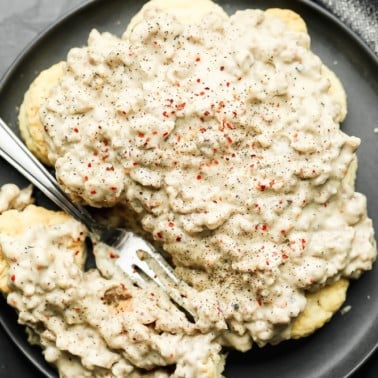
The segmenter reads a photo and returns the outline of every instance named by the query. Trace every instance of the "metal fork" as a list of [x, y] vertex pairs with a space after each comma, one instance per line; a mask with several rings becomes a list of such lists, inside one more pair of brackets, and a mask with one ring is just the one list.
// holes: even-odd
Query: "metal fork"
[[[186, 298], [188, 292], [191, 288], [176, 276], [172, 268], [160, 254], [156, 252], [153, 246], [145, 240], [127, 229], [106, 227], [98, 223], [85, 208], [72, 202], [61, 188], [56, 180], [42, 164], [32, 154], [0, 117], [0, 155], [46, 195], [52, 201], [61, 208], [86, 226], [93, 241], [100, 241], [120, 256], [116, 262], [138, 287], [145, 287], [148, 281], [147, 277], [154, 282], [166, 292], [172, 300], [186, 315], [189, 320], [195, 322], [196, 314]], [[156, 271], [148, 264], [146, 260], [153, 262], [160, 272]], [[140, 252], [148, 258], [142, 261]]]

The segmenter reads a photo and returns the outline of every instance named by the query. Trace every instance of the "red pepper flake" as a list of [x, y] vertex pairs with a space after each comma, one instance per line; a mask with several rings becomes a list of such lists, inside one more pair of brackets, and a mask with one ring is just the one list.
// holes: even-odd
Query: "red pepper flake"
[[228, 88], [230, 86], [230, 82], [227, 82], [226, 85]]
[[315, 279], [314, 278], [310, 278], [309, 281], [312, 285], [315, 281]]
[[208, 87], [203, 88], [206, 90], [210, 90], [210, 88]]
[[117, 187], [113, 186], [110, 186], [110, 190], [115, 191], [117, 190]]
[[235, 111], [232, 112], [234, 117], [238, 116], [237, 115], [237, 112]]
[[232, 144], [233, 142], [232, 138], [230, 137], [226, 134], [224, 134], [224, 137], [227, 139], [228, 143]]
[[92, 164], [90, 163], [88, 163], [87, 167], [90, 168], [92, 167]]
[[98, 151], [95, 150], [93, 153], [94, 156], [98, 156]]
[[74, 310], [76, 313], [80, 313], [81, 311], [81, 309], [79, 308], [74, 308]]
[[202, 176], [200, 174], [196, 176], [196, 178], [197, 180], [201, 180], [202, 178]]
[[109, 257], [112, 259], [120, 258], [118, 257], [120, 256], [112, 251], [109, 252]]
[[13, 257], [9, 259], [11, 260], [10, 261], [14, 263], [16, 263], [18, 261], [17, 258]]
[[166, 111], [165, 111], [161, 114], [165, 117], [168, 118], [169, 116], [168, 112]]
[[36, 268], [37, 270], [41, 270], [42, 268], [42, 266], [38, 264], [37, 263]]
[[183, 103], [177, 104], [176, 107], [177, 110], [181, 110], [185, 108], [186, 104], [184, 101]]
[[12, 274], [10, 278], [12, 282], [14, 282], [16, 278], [14, 274], [13, 275]]
[[179, 236], [177, 236], [176, 239], [177, 242], [179, 242], [183, 239]]
[[284, 253], [282, 255], [283, 260], [284, 259], [288, 259], [288, 255]]
[[200, 55], [199, 57], [198, 55], [195, 59], [196, 63], [197, 62], [201, 61]]
[[210, 115], [210, 112], [209, 111], [205, 111], [204, 114], [206, 116]]
[[306, 244], [306, 240], [305, 239], [301, 239], [301, 245], [302, 249], [305, 249]]
[[176, 138], [177, 142], [180, 142], [181, 138], [180, 134], [179, 136], [178, 134]]
[[168, 221], [168, 226], [170, 227], [174, 227], [174, 222], [170, 221], [169, 223]]
[[163, 137], [166, 138], [170, 135], [168, 134], [170, 133], [166, 132], [164, 134], [163, 132]]
[[286, 230], [283, 229], [279, 232], [283, 235], [286, 235]]
[[156, 41], [153, 41], [153, 44], [156, 46], [158, 46], [158, 41], [154, 40]]
[[266, 187], [266, 185], [260, 184], [259, 183], [258, 188], [260, 191], [265, 191]]
[[161, 239], [162, 237], [163, 239], [162, 231], [161, 233], [160, 231], [156, 233], [157, 237]]
[[137, 166], [138, 164], [138, 162], [133, 162], [133, 166]]
[[155, 130], [153, 131], [152, 132], [153, 135], [157, 135], [158, 133], [159, 132]]
[[143, 146], [146, 147], [150, 141], [150, 139], [151, 138], [147, 137], [145, 143], [144, 142]]
[[240, 81], [242, 78], [243, 77], [238, 77], [238, 81]]
[[202, 82], [201, 81], [200, 77], [199, 79], [198, 77], [196, 81], [198, 82], [196, 83], [198, 83]]
[[139, 138], [144, 138], [145, 134], [141, 132], [139, 132], [138, 135]]
[[261, 228], [263, 231], [267, 231], [267, 225], [266, 224], [262, 224]]
[[94, 189], [90, 191], [90, 194], [94, 195], [95, 194], [98, 192]]
[[220, 71], [223, 71], [225, 67], [223, 66], [221, 66], [220, 69]]
[[201, 134], [202, 133], [206, 132], [207, 129], [203, 127], [201, 127], [200, 130]]
[[80, 251], [81, 250], [76, 250], [74, 254], [75, 256], [79, 255]]
[[205, 94], [204, 90], [203, 92], [202, 90], [199, 94], [202, 96]]
[[80, 132], [78, 131], [80, 130], [76, 127], [72, 130], [76, 133]]
[[258, 305], [261, 306], [262, 306], [263, 303], [262, 303], [261, 299], [258, 299]]

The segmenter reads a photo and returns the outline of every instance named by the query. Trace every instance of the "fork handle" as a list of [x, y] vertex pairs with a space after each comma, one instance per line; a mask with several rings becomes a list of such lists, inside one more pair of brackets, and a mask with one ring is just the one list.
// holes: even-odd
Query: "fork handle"
[[51, 200], [62, 209], [84, 224], [91, 231], [98, 229], [94, 220], [87, 210], [81, 206], [73, 203], [66, 194], [60, 187], [56, 180], [49, 172], [34, 156], [0, 117], [0, 156], [2, 157], [16, 169], [33, 184], [37, 187]]

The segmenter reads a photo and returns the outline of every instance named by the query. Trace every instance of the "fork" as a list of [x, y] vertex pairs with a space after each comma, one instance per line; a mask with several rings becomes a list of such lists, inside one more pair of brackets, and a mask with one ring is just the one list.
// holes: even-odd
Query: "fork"
[[[187, 292], [193, 289], [176, 276], [172, 268], [167, 262], [154, 248], [150, 243], [125, 228], [106, 227], [97, 222], [85, 208], [72, 202], [68, 196], [61, 188], [56, 180], [50, 173], [34, 156], [0, 117], [0, 155], [58, 206], [85, 225], [93, 242], [99, 241], [105, 244], [119, 256], [116, 263], [129, 277], [133, 283], [142, 288], [148, 284], [148, 278], [154, 282], [168, 294], [172, 301], [180, 310], [184, 312], [189, 321], [194, 322], [197, 317], [194, 310], [187, 299]], [[150, 260], [157, 267], [161, 274], [154, 270], [146, 260]], [[147, 256], [144, 260], [141, 255]]]

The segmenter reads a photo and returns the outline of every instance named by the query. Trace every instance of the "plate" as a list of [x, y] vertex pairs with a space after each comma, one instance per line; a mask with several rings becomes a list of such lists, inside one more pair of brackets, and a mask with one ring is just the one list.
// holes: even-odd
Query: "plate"
[[[308, 378], [343, 377], [350, 375], [364, 362], [377, 346], [378, 324], [378, 269], [376, 264], [374, 270], [363, 275], [361, 279], [351, 284], [345, 305], [351, 306], [351, 310], [342, 316], [339, 311], [327, 325], [310, 337], [297, 341], [286, 341], [277, 346], [257, 347], [246, 353], [230, 352], [225, 373], [227, 377], [281, 378], [304, 377]], [[308, 1], [290, 0], [238, 0], [230, 2], [218, 0], [229, 14], [238, 9], [277, 7], [293, 9], [305, 19], [311, 37], [312, 48], [321, 58], [341, 79], [349, 96], [349, 113], [342, 127], [346, 133], [362, 138], [362, 144], [358, 152], [359, 166], [356, 189], [367, 195], [369, 215], [373, 218], [376, 231], [378, 228], [378, 202], [376, 186], [378, 182], [378, 134], [374, 133], [378, 116], [378, 60], [364, 43], [335, 18], [315, 4]], [[85, 45], [90, 30], [94, 27], [101, 31], [110, 31], [120, 36], [133, 15], [140, 9], [144, 2], [139, 0], [92, 0], [72, 12], [44, 32], [21, 54], [0, 83], [0, 114], [13, 129], [17, 131], [17, 108], [22, 101], [23, 95], [37, 73], [64, 58], [71, 47]], [[6, 331], [24, 354], [45, 376], [56, 377], [54, 370], [45, 362], [39, 349], [28, 345], [23, 328], [17, 325], [16, 313], [1, 300], [0, 321]], [[28, 183], [1, 159], [0, 164], [0, 185], [10, 181], [24, 186]], [[45, 199], [39, 194], [36, 201], [46, 205]]]

